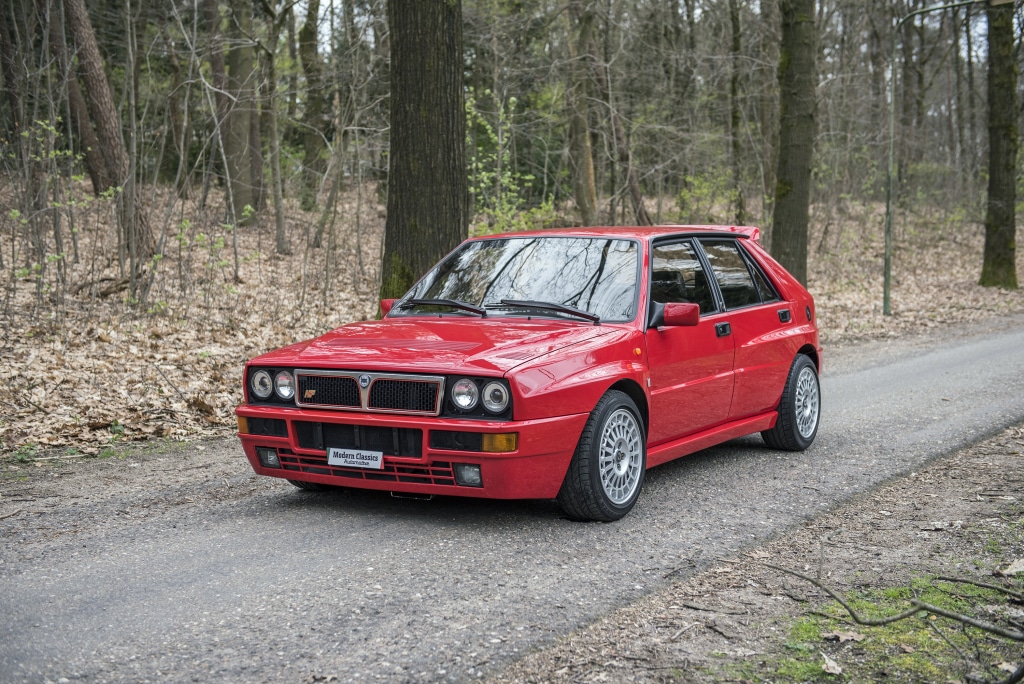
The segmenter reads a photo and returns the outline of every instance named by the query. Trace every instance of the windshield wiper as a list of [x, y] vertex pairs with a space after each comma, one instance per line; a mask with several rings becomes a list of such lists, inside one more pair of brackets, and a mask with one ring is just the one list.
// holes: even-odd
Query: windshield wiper
[[400, 308], [407, 309], [417, 306], [446, 306], [476, 314], [482, 317], [487, 317], [487, 312], [484, 308], [459, 300], [442, 298], [440, 299], [418, 299], [414, 298], [402, 303]]
[[568, 305], [558, 303], [530, 300], [521, 300], [503, 299], [499, 302], [505, 306], [517, 308], [533, 309], [558, 312], [570, 315], [594, 322], [597, 325], [600, 321], [600, 316]]

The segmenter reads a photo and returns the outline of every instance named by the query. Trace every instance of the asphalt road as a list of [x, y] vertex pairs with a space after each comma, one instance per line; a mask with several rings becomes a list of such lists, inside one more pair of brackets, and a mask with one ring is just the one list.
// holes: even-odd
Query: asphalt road
[[[640, 502], [628, 518], [613, 524], [582, 524], [565, 521], [551, 502], [411, 501], [364, 492], [303, 493], [282, 482], [237, 475], [236, 497], [202, 497], [202, 492], [218, 483], [194, 483], [187, 505], [163, 506], [158, 516], [117, 516], [118, 507], [144, 505], [145, 491], [82, 513], [98, 522], [49, 542], [0, 523], [0, 681], [319, 681], [333, 674], [341, 681], [465, 681], [474, 679], [614, 608], [779, 534], [877, 484], [1024, 419], [1024, 319], [1017, 317], [966, 331], [938, 330], [932, 336], [825, 351], [822, 424], [814, 447], [800, 455], [770, 451], [758, 437], [743, 438], [650, 471]], [[241, 450], [227, 444], [212, 449], [209, 458], [242, 459]]]

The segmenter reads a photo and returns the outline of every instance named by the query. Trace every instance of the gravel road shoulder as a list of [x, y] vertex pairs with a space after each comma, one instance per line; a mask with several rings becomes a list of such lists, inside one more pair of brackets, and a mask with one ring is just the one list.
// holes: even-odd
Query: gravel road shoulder
[[[807, 615], [823, 611], [831, 599], [812, 585], [765, 566], [769, 563], [819, 577], [837, 592], [907, 586], [914, 577], [948, 575], [998, 583], [1024, 591], [1024, 571], [1002, 580], [992, 574], [1024, 556], [1024, 423], [866, 494], [765, 545], [733, 558], [720, 558], [717, 566], [626, 606], [565, 637], [549, 648], [534, 652], [489, 680], [495, 682], [648, 682], [801, 681], [780, 672], [780, 665], [794, 658], [793, 627]], [[804, 648], [815, 681], [845, 681], [844, 676], [827, 674], [820, 666], [826, 654], [840, 669], [856, 667], [861, 679], [897, 681], [929, 681], [872, 661], [861, 640], [835, 642], [822, 633], [813, 651]], [[1019, 650], [1004, 656], [1017, 667], [1024, 658]], [[963, 681], [969, 673], [950, 673], [949, 682]], [[871, 628], [854, 627], [859, 635], [871, 640]], [[1016, 620], [1024, 619], [1018, 604]]]

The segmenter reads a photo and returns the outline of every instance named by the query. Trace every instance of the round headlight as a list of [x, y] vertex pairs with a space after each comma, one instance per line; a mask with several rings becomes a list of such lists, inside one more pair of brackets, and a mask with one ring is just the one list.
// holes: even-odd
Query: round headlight
[[479, 398], [479, 391], [475, 383], [469, 379], [464, 378], [455, 382], [451, 391], [451, 398], [456, 407], [462, 410], [472, 410], [476, 405]]
[[485, 385], [482, 394], [482, 402], [485, 409], [490, 412], [497, 414], [502, 412], [508, 407], [509, 399], [509, 393], [507, 388], [501, 382], [492, 381]]
[[284, 400], [289, 400], [293, 398], [295, 394], [294, 380], [292, 374], [287, 371], [281, 371], [276, 374], [274, 381], [275, 390], [278, 396]]
[[261, 399], [265, 399], [269, 398], [273, 390], [273, 382], [268, 371], [264, 370], [258, 370], [250, 376], [250, 388], [255, 397]]

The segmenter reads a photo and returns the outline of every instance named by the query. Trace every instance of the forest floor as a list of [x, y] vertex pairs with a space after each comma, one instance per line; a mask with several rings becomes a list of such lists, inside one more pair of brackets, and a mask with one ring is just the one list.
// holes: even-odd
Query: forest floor
[[[857, 610], [898, 612], [911, 594], [988, 619], [1024, 621], [1021, 606], [992, 590], [933, 579], [943, 574], [1022, 589], [1024, 574], [1013, 574], [1024, 556], [1024, 426], [1019, 425], [853, 501], [768, 544], [628, 605], [491, 676], [497, 682], [684, 681], [993, 681], [1021, 664], [1021, 649], [941, 621], [914, 618], [894, 627], [872, 628], [853, 625], [816, 585], [768, 567], [766, 562], [815, 577], [854, 600]], [[375, 313], [376, 272], [383, 222], [382, 207], [350, 192], [342, 209], [348, 223], [325, 235], [326, 248], [311, 249], [295, 240], [293, 255], [275, 255], [271, 228], [258, 226], [233, 232], [216, 223], [179, 220], [167, 232], [168, 253], [147, 271], [153, 282], [145, 301], [129, 307], [112, 237], [102, 210], [80, 223], [78, 264], [70, 264], [62, 278], [25, 268], [13, 227], [0, 236], [5, 278], [0, 313], [0, 468], [23, 488], [46, 487], [50, 479], [33, 475], [55, 468], [92, 472], [106, 483], [131, 459], [178, 446], [173, 443], [232, 435], [243, 361], [256, 354]], [[828, 373], [828, 348], [903, 335], [953, 334], [970, 323], [1024, 312], [1024, 293], [979, 288], [983, 228], [943, 217], [902, 216], [896, 236], [891, 317], [882, 315], [882, 233], [877, 208], [866, 207], [835, 218], [819, 215], [811, 242], [808, 286], [816, 299]], [[30, 513], [36, 499], [3, 497], [0, 491], [0, 520]], [[194, 477], [189, 458], [167, 471], [168, 485]], [[204, 465], [210, 478], [236, 474], [238, 463]], [[127, 478], [124, 486], [150, 486]], [[298, 216], [312, 226], [316, 217]]]
[[[991, 636], [951, 619], [921, 614], [887, 626], [862, 626], [816, 585], [776, 568], [785, 568], [813, 578], [840, 595], [861, 615], [876, 619], [909, 609], [911, 597], [966, 616], [1024, 630], [1024, 423], [855, 499], [764, 545], [731, 558], [718, 558], [713, 568], [642, 598], [527, 656], [487, 680], [494, 683], [645, 682], [878, 682], [959, 683], [1007, 681], [1024, 663], [1024, 644]], [[1016, 592], [1017, 598], [970, 583], [977, 582]]]

